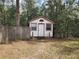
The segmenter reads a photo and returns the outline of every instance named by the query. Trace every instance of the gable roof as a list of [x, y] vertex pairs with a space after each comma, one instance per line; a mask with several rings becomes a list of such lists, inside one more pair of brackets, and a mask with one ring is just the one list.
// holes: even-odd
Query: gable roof
[[36, 20], [40, 18], [42, 18], [52, 23], [54, 23], [54, 21], [50, 20], [46, 17], [40, 16], [41, 17], [34, 18], [29, 22]]

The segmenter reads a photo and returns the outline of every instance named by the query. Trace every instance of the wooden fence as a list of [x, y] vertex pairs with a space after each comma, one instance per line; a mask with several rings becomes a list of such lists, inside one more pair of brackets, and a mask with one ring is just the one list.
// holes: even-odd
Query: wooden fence
[[29, 27], [24, 27], [18, 26], [20, 27], [12, 26], [0, 26], [0, 42], [5, 42], [12, 41], [20, 39], [25, 40], [30, 39], [30, 34]]

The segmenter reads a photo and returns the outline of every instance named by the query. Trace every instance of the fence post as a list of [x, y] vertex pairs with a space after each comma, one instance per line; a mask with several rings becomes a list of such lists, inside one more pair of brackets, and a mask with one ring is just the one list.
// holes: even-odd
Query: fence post
[[3, 28], [4, 27], [0, 26], [0, 43], [2, 43], [3, 35]]
[[33, 38], [33, 31], [32, 33], [32, 40]]
[[49, 37], [52, 41], [52, 39], [50, 35], [50, 31], [49, 33]]
[[7, 45], [9, 40], [8, 39], [8, 25], [6, 28], [6, 43]]

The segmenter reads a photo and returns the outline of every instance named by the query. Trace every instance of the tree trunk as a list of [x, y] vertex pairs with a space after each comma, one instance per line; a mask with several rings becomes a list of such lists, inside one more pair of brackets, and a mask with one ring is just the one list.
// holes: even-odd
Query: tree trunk
[[20, 17], [19, 6], [19, 0], [16, 0], [16, 26], [19, 26], [20, 24]]
[[16, 0], [16, 28], [17, 32], [16, 30], [16, 36], [15, 40], [19, 39], [19, 35], [20, 29], [19, 31], [20, 21], [20, 17], [19, 6], [19, 0]]

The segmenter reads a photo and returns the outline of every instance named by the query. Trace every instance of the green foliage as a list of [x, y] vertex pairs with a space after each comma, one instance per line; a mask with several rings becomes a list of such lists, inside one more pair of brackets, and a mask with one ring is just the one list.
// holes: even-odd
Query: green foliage
[[2, 0], [2, 4], [0, 6], [0, 14], [1, 12], [0, 16], [1, 15], [0, 19], [0, 23], [3, 25], [12, 26], [14, 26], [16, 21], [15, 20], [15, 13], [16, 9], [14, 5], [12, 4], [11, 6], [5, 5], [5, 0]]
[[16, 9], [15, 6], [13, 6], [7, 10], [6, 13], [6, 25], [11, 26], [15, 26], [16, 25], [16, 21], [15, 18], [16, 18], [15, 15], [16, 17], [15, 11], [16, 13]]
[[[79, 24], [77, 24], [74, 22], [77, 21], [78, 19], [75, 19], [79, 17], [76, 17], [76, 15], [79, 15], [75, 13], [73, 13], [74, 11], [77, 10], [77, 13], [79, 11], [78, 9], [78, 7], [75, 6], [77, 8], [74, 8], [74, 3], [75, 3], [75, 0], [68, 0], [67, 3], [65, 4], [64, 3], [62, 4], [62, 1], [61, 0], [48, 0], [48, 1], [46, 1], [47, 3], [43, 6], [42, 12], [44, 12], [42, 13], [44, 16], [47, 16], [49, 19], [53, 19], [53, 21], [55, 21], [56, 23], [55, 23], [55, 37], [61, 37], [61, 38], [66, 38], [71, 36], [74, 36], [74, 34], [76, 35], [77, 34], [78, 35], [79, 32], [78, 30], [79, 30], [78, 26]], [[45, 7], [48, 6], [48, 8]], [[73, 29], [75, 29], [73, 30]], [[66, 5], [67, 4], [67, 5]], [[78, 22], [77, 22], [78, 23]], [[75, 24], [76, 24], [76, 25]], [[76, 30], [77, 29], [77, 30]]]
[[[65, 5], [65, 3], [62, 3], [62, 0], [49, 0], [43, 3], [43, 5], [39, 8], [40, 7], [36, 5], [36, 0], [23, 0], [24, 2], [23, 4], [23, 1], [21, 7], [22, 5], [22, 13], [20, 15], [20, 25], [23, 26], [27, 26], [30, 20], [38, 16], [45, 16], [49, 18], [51, 20], [55, 22], [55, 27], [54, 25], [55, 30], [54, 28], [55, 33], [55, 37], [66, 38], [70, 37], [71, 36], [76, 36], [74, 37], [78, 36], [77, 37], [79, 36], [79, 7], [78, 5], [74, 5], [76, 4], [75, 1], [76, 0], [68, 0]], [[5, 9], [6, 4], [5, 6], [5, 0], [1, 0], [0, 2], [3, 2], [1, 3], [0, 4], [0, 22], [1, 24], [11, 26], [9, 25], [14, 26], [15, 26], [16, 22], [15, 17], [16, 19], [16, 8], [13, 2], [13, 0], [11, 0], [12, 4], [12, 5], [9, 6]]]
[[0, 4], [0, 25], [3, 19], [3, 13], [2, 15], [3, 11], [2, 8], [3, 10], [3, 5]]
[[26, 26], [27, 24], [27, 16], [26, 12], [22, 12], [22, 14], [20, 18], [20, 25], [22, 26]]
[[23, 13], [22, 11], [20, 19], [20, 24], [21, 26], [25, 26], [28, 25], [28, 24], [31, 19], [36, 17], [39, 16], [40, 12], [39, 14], [39, 8], [35, 6], [35, 0], [25, 0], [23, 1], [26, 3], [22, 4]]

